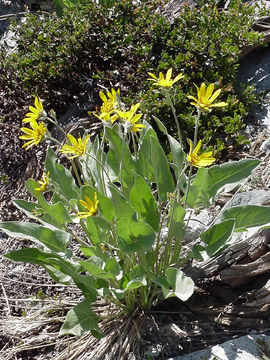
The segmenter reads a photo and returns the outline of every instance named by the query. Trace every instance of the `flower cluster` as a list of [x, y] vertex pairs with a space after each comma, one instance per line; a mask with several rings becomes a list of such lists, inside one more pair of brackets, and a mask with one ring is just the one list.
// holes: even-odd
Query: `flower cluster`
[[93, 216], [97, 213], [98, 209], [98, 205], [99, 201], [97, 198], [97, 194], [95, 191], [94, 196], [94, 200], [92, 201], [86, 194], [85, 197], [85, 202], [84, 200], [80, 200], [80, 203], [88, 210], [86, 211], [77, 213], [78, 218], [83, 219], [81, 218], [86, 218], [92, 216]]
[[44, 123], [42, 122], [38, 124], [37, 120], [45, 119], [47, 116], [46, 112], [43, 110], [43, 106], [40, 99], [41, 98], [35, 97], [35, 107], [31, 106], [29, 106], [29, 108], [30, 112], [26, 114], [26, 116], [22, 121], [25, 123], [29, 123], [29, 124], [31, 128], [23, 127], [22, 126], [21, 130], [25, 135], [20, 136], [19, 138], [28, 141], [21, 147], [26, 149], [27, 150], [32, 147], [32, 146], [37, 145], [42, 141], [47, 130], [47, 129]]
[[[119, 104], [118, 103], [118, 99], [120, 95], [120, 90], [115, 91], [113, 88], [110, 93], [108, 90], [106, 95], [105, 96], [104, 92], [100, 91], [99, 94], [100, 97], [103, 102], [100, 109], [100, 112], [94, 112], [93, 114], [107, 125], [111, 123], [112, 124], [116, 121], [118, 117], [116, 113]], [[91, 112], [89, 112], [90, 116]]]
[[165, 78], [164, 76], [160, 71], [159, 76], [160, 77], [156, 77], [153, 73], [149, 72], [148, 71], [148, 75], [152, 77], [147, 80], [153, 81], [153, 85], [168, 89], [178, 81], [184, 77], [185, 76], [181, 73], [178, 75], [177, 75], [175, 79], [171, 79], [172, 73], [172, 68], [170, 68], [167, 72]]
[[49, 184], [49, 173], [50, 175], [49, 170], [46, 174], [44, 173], [42, 177], [42, 180], [38, 180], [37, 182], [41, 186], [34, 189], [35, 190], [38, 192], [43, 192], [45, 191]]
[[194, 150], [193, 149], [193, 143], [190, 139], [189, 141], [190, 149], [188, 156], [187, 154], [187, 158], [191, 166], [198, 167], [196, 168], [205, 167], [211, 165], [215, 160], [216, 159], [210, 156], [212, 156], [212, 152], [206, 152], [200, 155], [198, 155], [198, 153], [202, 145], [202, 141], [200, 140], [196, 146]]
[[[135, 114], [140, 106], [140, 103], [131, 106], [130, 110], [126, 110], [122, 109], [119, 103], [120, 93], [119, 88], [116, 92], [113, 88], [110, 93], [109, 90], [106, 95], [102, 92], [98, 93], [100, 97], [103, 102], [100, 109], [100, 112], [94, 112], [93, 114], [103, 122], [105, 126], [109, 126], [113, 124], [119, 117], [125, 129], [127, 133], [130, 131], [134, 133], [141, 131], [146, 126], [138, 122], [142, 116], [142, 114]], [[89, 112], [89, 116], [93, 113]]]
[[80, 136], [77, 140], [73, 135], [69, 134], [67, 134], [67, 138], [69, 139], [70, 143], [70, 145], [65, 145], [59, 150], [64, 154], [70, 154], [69, 159], [72, 159], [79, 156], [85, 156], [86, 152], [87, 143], [88, 143], [90, 136], [91, 135], [87, 135], [83, 140]]
[[197, 90], [197, 99], [193, 96], [189, 95], [188, 98], [194, 101], [191, 102], [192, 106], [193, 105], [199, 110], [203, 112], [208, 112], [214, 107], [222, 107], [227, 106], [227, 103], [223, 102], [215, 103], [213, 103], [216, 98], [220, 95], [221, 91], [221, 89], [216, 90], [213, 94], [214, 88], [214, 83], [210, 84], [206, 89], [206, 87], [205, 83], [202, 83], [200, 88], [198, 88], [195, 84], [195, 86]]

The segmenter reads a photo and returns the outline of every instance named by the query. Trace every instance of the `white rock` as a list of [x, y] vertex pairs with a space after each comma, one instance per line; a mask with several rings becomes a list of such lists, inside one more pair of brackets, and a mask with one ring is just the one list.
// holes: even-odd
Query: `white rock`
[[222, 344], [214, 346], [213, 347], [191, 353], [190, 354], [168, 359], [169, 360], [233, 360], [254, 360], [263, 359], [262, 355], [260, 351], [260, 347], [256, 341], [263, 341], [266, 345], [270, 346], [270, 336], [266, 335], [247, 335], [239, 338], [230, 340]]

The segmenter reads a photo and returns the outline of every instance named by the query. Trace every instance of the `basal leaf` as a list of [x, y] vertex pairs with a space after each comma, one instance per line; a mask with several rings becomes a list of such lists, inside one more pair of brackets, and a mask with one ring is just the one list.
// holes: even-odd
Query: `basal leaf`
[[71, 239], [71, 235], [65, 232], [58, 229], [53, 229], [33, 223], [27, 223], [12, 221], [7, 222], [0, 222], [0, 228], [6, 233], [10, 236], [32, 240], [34, 242], [40, 245], [44, 245], [51, 250], [57, 252], [64, 252], [67, 245]]
[[270, 223], [270, 207], [268, 206], [244, 205], [246, 206], [240, 206], [232, 207], [222, 213], [222, 220], [233, 219], [235, 220], [235, 231], [238, 229], [245, 228], [261, 226]]
[[98, 330], [98, 321], [97, 316], [91, 309], [91, 302], [88, 300], [84, 300], [73, 308], [73, 309], [69, 311], [63, 324], [60, 330], [60, 335], [71, 334], [77, 336], [81, 336], [86, 332], [92, 330]]
[[64, 196], [67, 200], [78, 199], [79, 191], [74, 179], [70, 171], [68, 170], [62, 165], [58, 163], [58, 159], [56, 155], [51, 148], [48, 148], [46, 159], [45, 161], [46, 171], [49, 171], [49, 179], [53, 184], [54, 188], [58, 191], [60, 195]]
[[237, 182], [247, 177], [251, 174], [252, 170], [256, 168], [260, 163], [260, 161], [255, 159], [243, 159], [243, 160], [226, 163], [220, 165], [216, 165], [209, 168], [200, 168], [195, 176], [189, 191], [187, 202], [189, 206], [193, 208], [202, 205], [209, 206], [217, 193], [224, 185]]
[[167, 158], [160, 144], [156, 138], [151, 137], [151, 158], [152, 164], [154, 171], [155, 181], [157, 185], [159, 200], [162, 201], [167, 201], [167, 194], [174, 191], [175, 186], [174, 181], [172, 176]]
[[206, 245], [205, 250], [210, 257], [216, 254], [219, 250], [223, 248], [226, 243], [231, 237], [233, 233], [235, 224], [235, 220], [233, 219], [229, 219], [231, 220], [226, 220], [213, 226], [208, 229], [200, 236], [203, 241]]
[[168, 281], [172, 288], [175, 295], [176, 296], [183, 301], [186, 301], [193, 294], [194, 290], [194, 283], [192, 279], [184, 274], [181, 270], [174, 268], [168, 268], [165, 273]]
[[134, 174], [135, 181], [132, 189], [131, 190], [129, 199], [135, 209], [150, 226], [156, 231], [158, 231], [159, 227], [160, 215], [158, 209], [157, 203], [153, 195], [151, 190], [145, 181], [140, 175]]

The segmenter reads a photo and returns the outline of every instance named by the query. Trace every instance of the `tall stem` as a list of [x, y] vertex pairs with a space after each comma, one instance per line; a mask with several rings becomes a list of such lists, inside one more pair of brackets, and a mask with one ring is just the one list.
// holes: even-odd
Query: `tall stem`
[[198, 130], [199, 122], [201, 114], [201, 112], [199, 109], [198, 112], [195, 122], [195, 128], [194, 135], [193, 148], [195, 148], [197, 144]]
[[[194, 141], [193, 139], [193, 148], [194, 150], [197, 144], [198, 132], [198, 130], [199, 122], [201, 114], [201, 112], [199, 109], [198, 112], [197, 116], [195, 120]], [[191, 179], [192, 171], [193, 168], [191, 164], [190, 167], [188, 176], [188, 180], [186, 192], [185, 197], [184, 207], [186, 207], [187, 200], [190, 187], [190, 183]]]
[[167, 101], [171, 108], [172, 112], [177, 128], [178, 135], [179, 141], [181, 148], [183, 148], [182, 143], [181, 131], [179, 122], [177, 117], [175, 108], [172, 102], [171, 97], [168, 90], [167, 92], [166, 90], [165, 96]]

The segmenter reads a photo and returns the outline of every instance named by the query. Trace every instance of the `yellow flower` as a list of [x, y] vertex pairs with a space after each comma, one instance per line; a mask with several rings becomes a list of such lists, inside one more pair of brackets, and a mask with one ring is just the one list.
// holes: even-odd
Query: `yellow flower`
[[111, 113], [103, 113], [97, 114], [99, 113], [93, 113], [99, 120], [103, 121], [107, 124], [111, 123], [112, 124], [117, 120], [118, 116], [118, 115], [115, 114], [111, 115]]
[[29, 122], [33, 122], [31, 121], [36, 120], [43, 118], [43, 119], [46, 118], [47, 115], [43, 108], [42, 102], [41, 102], [40, 98], [35, 96], [35, 107], [31, 106], [29, 106], [29, 108], [30, 112], [26, 114], [26, 117], [21, 121], [25, 123]]
[[67, 136], [71, 144], [72, 145], [65, 145], [59, 150], [64, 154], [74, 154], [68, 158], [72, 159], [79, 156], [85, 156], [86, 151], [86, 147], [90, 137], [90, 135], [87, 135], [84, 139], [84, 140], [79, 137], [78, 139], [74, 139], [76, 138], [70, 134], [67, 135]]
[[206, 87], [205, 83], [202, 83], [200, 88], [198, 88], [195, 84], [197, 91], [197, 99], [193, 96], [188, 96], [189, 99], [194, 100], [191, 104], [201, 111], [205, 112], [209, 112], [212, 107], [222, 107], [227, 106], [227, 103], [223, 102], [217, 103], [213, 103], [216, 98], [220, 95], [221, 91], [221, 89], [216, 90], [213, 94], [214, 88], [214, 83], [210, 84], [206, 89]]
[[87, 201], [81, 200], [80, 199], [80, 203], [88, 210], [84, 212], [78, 212], [77, 215], [80, 218], [84, 218], [95, 215], [96, 214], [98, 210], [98, 206], [99, 200], [97, 200], [97, 194], [95, 191], [94, 196], [94, 201], [92, 201], [86, 194], [85, 196], [85, 200]]
[[189, 153], [187, 157], [190, 164], [193, 166], [198, 168], [205, 167], [212, 164], [215, 160], [216, 159], [210, 156], [212, 156], [212, 152], [206, 152], [200, 155], [197, 155], [202, 145], [202, 141], [200, 140], [194, 150], [193, 152], [193, 142], [190, 140], [189, 139], [190, 149]]
[[143, 130], [141, 129], [145, 127], [145, 125], [137, 123], [142, 116], [144, 114], [135, 114], [138, 109], [140, 105], [140, 103], [136, 103], [138, 104], [133, 105], [129, 111], [119, 111], [118, 109], [117, 113], [123, 121], [127, 126], [128, 130], [131, 129], [131, 131], [135, 133]]
[[185, 76], [181, 73], [178, 75], [177, 75], [175, 79], [171, 79], [172, 73], [172, 68], [170, 68], [167, 72], [165, 78], [164, 75], [160, 72], [159, 74], [159, 78], [158, 78], [152, 73], [148, 72], [148, 76], [149, 75], [152, 77], [147, 80], [153, 81], [153, 85], [154, 85], [166, 88], [170, 88], [171, 86]]
[[38, 180], [37, 182], [39, 183], [40, 187], [34, 189], [34, 190], [44, 192], [42, 191], [46, 191], [45, 190], [49, 184], [49, 172], [48, 170], [47, 174], [43, 173], [42, 180]]
[[[118, 115], [115, 114], [115, 110], [117, 109], [118, 105], [118, 97], [120, 94], [120, 90], [115, 91], [113, 88], [110, 93], [109, 90], [105, 96], [105, 93], [101, 91], [99, 93], [100, 98], [103, 100], [103, 104], [101, 105], [100, 112], [93, 112], [94, 115], [100, 120], [104, 122], [107, 124], [111, 123], [112, 124], [117, 120], [118, 116]], [[92, 115], [92, 111], [87, 114]]]
[[39, 124], [37, 124], [36, 120], [32, 120], [30, 123], [31, 129], [23, 127], [20, 129], [27, 135], [23, 135], [19, 137], [20, 139], [25, 140], [30, 140], [21, 147], [24, 148], [26, 147], [26, 151], [27, 150], [33, 146], [36, 145], [38, 145], [41, 140], [42, 140], [47, 129], [46, 128], [43, 122], [42, 122]]
[[[120, 92], [119, 88], [116, 92], [113, 88], [110, 93], [109, 90], [106, 95], [101, 90], [99, 93], [100, 98], [103, 100], [103, 103], [100, 110], [101, 114], [104, 113], [109, 113], [113, 111], [117, 108], [118, 104], [118, 101], [117, 96], [121, 95], [120, 94]], [[107, 98], [106, 96], [107, 94]]]

